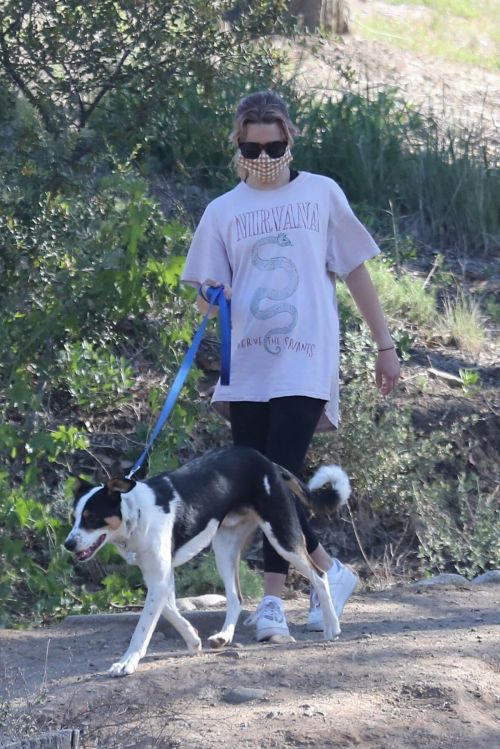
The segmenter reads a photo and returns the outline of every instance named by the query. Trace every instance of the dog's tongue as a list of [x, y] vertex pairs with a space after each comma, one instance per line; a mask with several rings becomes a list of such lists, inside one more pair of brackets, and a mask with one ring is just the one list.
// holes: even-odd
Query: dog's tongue
[[93, 550], [93, 547], [90, 547], [90, 548], [84, 551], [76, 553], [75, 556], [78, 561], [82, 561], [88, 558], [91, 554]]

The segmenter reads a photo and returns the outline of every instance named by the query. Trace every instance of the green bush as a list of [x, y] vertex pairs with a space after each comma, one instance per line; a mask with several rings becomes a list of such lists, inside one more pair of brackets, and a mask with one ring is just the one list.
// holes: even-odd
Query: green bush
[[2, 30], [2, 54], [0, 68], [37, 111], [47, 132], [58, 139], [71, 130], [83, 131], [93, 119], [102, 103], [115, 91], [126, 92], [129, 98], [143, 99], [142, 115], [138, 124], [149, 116], [152, 107], [160, 98], [160, 107], [167, 97], [176, 100], [177, 106], [182, 110], [183, 80], [193, 79], [208, 88], [217, 77], [224, 78], [227, 71], [244, 65], [260, 67], [263, 54], [258, 38], [280, 27], [284, 0], [257, 0], [249, 6], [241, 5], [231, 24], [225, 23], [225, 15], [235, 8], [231, 0], [207, 3], [202, 0], [172, 0], [167, 4], [161, 0], [152, 0], [145, 6], [125, 0], [103, 0], [97, 5], [83, 5], [76, 0], [62, 0], [55, 5], [34, 1], [27, 5], [11, 0], [3, 0], [2, 15], [6, 20]]
[[0, 627], [22, 622], [40, 621], [47, 613], [66, 611], [69, 604], [68, 591], [71, 586], [71, 569], [60, 546], [66, 535], [65, 523], [53, 516], [51, 503], [41, 502], [33, 499], [21, 489], [12, 489], [5, 472], [0, 475], [0, 558], [2, 562], [0, 574]]
[[[101, 410], [112, 416], [141, 391], [136, 383], [142, 369], [159, 368], [168, 382], [177, 369], [194, 322], [194, 309], [184, 298], [177, 284], [189, 231], [175, 222], [167, 222], [147, 192], [147, 185], [126, 167], [117, 166], [111, 175], [68, 195], [48, 193], [31, 205], [17, 199], [30, 175], [18, 176], [19, 190], [0, 192], [1, 267], [3, 282], [0, 293], [4, 321], [0, 329], [0, 382], [1, 402], [0, 451], [5, 468], [2, 476], [0, 554], [3, 565], [1, 621], [8, 623], [24, 618], [30, 610], [35, 618], [63, 614], [79, 600], [68, 562], [58, 547], [68, 527], [52, 509], [50, 492], [62, 482], [61, 465], [67, 471], [73, 461], [91, 448], [88, 428]], [[175, 461], [178, 445], [187, 439], [192, 428], [193, 400], [193, 379], [182, 396], [186, 403], [177, 410], [168, 455], [161, 458]], [[93, 594], [83, 600], [82, 607], [113, 600], [116, 588], [106, 582], [102, 595]], [[135, 425], [143, 445], [151, 418], [146, 411], [146, 420]]]
[[133, 369], [123, 356], [119, 357], [105, 348], [99, 348], [85, 340], [75, 342], [64, 344], [58, 354], [58, 361], [61, 373], [60, 380], [56, 383], [56, 387], [66, 389], [73, 401], [74, 405], [84, 413], [92, 410], [96, 412], [111, 406], [116, 406], [118, 402], [131, 397], [130, 391], [133, 385]]
[[[119, 162], [114, 154], [121, 147], [108, 148], [111, 121], [95, 119], [104, 130], [61, 134], [57, 143], [47, 133], [39, 113], [21, 97], [14, 97], [8, 86], [1, 85], [1, 98], [10, 108], [2, 112], [0, 162], [4, 179], [0, 192], [0, 270], [3, 281], [0, 291], [3, 319], [0, 335], [0, 387], [1, 399], [0, 454], [5, 462], [0, 509], [9, 519], [0, 538], [0, 558], [5, 565], [2, 581], [2, 621], [10, 623], [23, 618], [31, 606], [36, 617], [64, 614], [70, 605], [83, 611], [137, 600], [135, 576], [123, 566], [123, 573], [105, 576], [101, 591], [77, 590], [66, 558], [50, 542], [57, 527], [58, 543], [68, 526], [53, 511], [46, 485], [61, 485], [60, 465], [66, 469], [86, 451], [92, 456], [90, 428], [95, 431], [95, 418], [115, 419], [126, 402], [144, 398], [144, 375], [153, 372], [149, 402], [132, 428], [131, 447], [122, 457], [135, 459], [162, 404], [194, 329], [195, 314], [190, 293], [186, 297], [177, 283], [190, 233], [186, 226], [164, 218], [139, 172], [146, 165], [147, 148], [135, 150], [136, 164]], [[196, 407], [194, 371], [150, 458], [151, 472], [174, 468], [190, 450]], [[188, 107], [184, 122], [179, 116], [174, 144], [178, 156], [185, 165], [199, 166], [215, 143], [211, 124], [207, 123], [206, 139], [198, 155], [192, 151], [192, 130], [200, 124], [200, 112]], [[166, 111], [171, 120], [161, 121], [161, 100], [148, 127], [169, 130], [179, 113], [182, 96]], [[139, 129], [128, 145], [133, 150], [146, 134]], [[21, 512], [20, 497], [29, 504], [31, 516]], [[105, 112], [113, 114], [112, 96]], [[186, 91], [193, 84], [190, 78], [185, 81]], [[80, 149], [81, 157], [75, 160], [75, 149]], [[195, 85], [189, 99], [195, 102]], [[81, 155], [90, 147], [90, 158]], [[21, 575], [14, 563], [16, 554]]]
[[498, 569], [500, 565], [500, 540], [498, 531], [500, 527], [500, 508], [495, 491], [484, 490], [478, 477], [464, 472], [460, 474], [452, 486], [438, 484], [432, 493], [422, 495], [416, 509], [418, 518], [417, 533], [420, 547], [419, 554], [423, 567], [431, 570], [456, 572], [471, 579], [487, 569]]

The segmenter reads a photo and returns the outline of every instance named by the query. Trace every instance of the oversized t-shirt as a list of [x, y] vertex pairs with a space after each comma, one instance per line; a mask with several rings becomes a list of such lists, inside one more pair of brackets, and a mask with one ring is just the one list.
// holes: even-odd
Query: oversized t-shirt
[[294, 395], [309, 396], [327, 401], [326, 414], [331, 424], [338, 425], [339, 329], [334, 276], [345, 277], [363, 262], [379, 253], [376, 243], [352, 211], [342, 190], [331, 178], [301, 171], [296, 178], [282, 187], [270, 190], [254, 188], [243, 182], [208, 205], [195, 232], [182, 275], [182, 280], [197, 286], [210, 278], [232, 287], [232, 344], [230, 385], [216, 385], [212, 401], [267, 401], [272, 398]]

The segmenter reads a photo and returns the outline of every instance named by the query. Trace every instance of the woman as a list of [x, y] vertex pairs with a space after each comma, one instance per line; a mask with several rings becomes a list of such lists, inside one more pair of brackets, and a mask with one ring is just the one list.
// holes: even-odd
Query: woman
[[[335, 427], [338, 423], [339, 338], [335, 278], [341, 276], [368, 325], [378, 349], [375, 376], [376, 385], [385, 396], [393, 390], [399, 377], [399, 361], [376, 294], [364, 262], [380, 253], [376, 243], [354, 215], [341, 188], [330, 178], [290, 169], [291, 151], [297, 129], [291, 121], [285, 103], [272, 91], [262, 91], [243, 98], [237, 109], [231, 139], [237, 149], [235, 160], [241, 181], [238, 185], [209, 204], [195, 232], [182, 276], [183, 280], [199, 287], [198, 308], [203, 314], [207, 312], [206, 287], [223, 285], [226, 297], [232, 299], [232, 337], [231, 382], [227, 387], [218, 383], [212, 400], [217, 403], [228, 402], [233, 440], [236, 445], [251, 446], [298, 475], [322, 412]], [[289, 633], [281, 600], [288, 567], [264, 537], [264, 596], [254, 616], [258, 641]], [[333, 600], [339, 619], [345, 603], [357, 585], [355, 573], [327, 554], [298, 506], [309, 555], [328, 576]], [[324, 627], [318, 601], [313, 595], [308, 621], [309, 629], [319, 631]]]

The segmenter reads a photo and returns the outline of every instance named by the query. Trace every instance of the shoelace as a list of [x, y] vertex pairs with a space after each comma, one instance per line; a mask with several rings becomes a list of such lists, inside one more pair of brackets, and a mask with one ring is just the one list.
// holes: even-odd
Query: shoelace
[[250, 626], [256, 623], [258, 619], [262, 616], [272, 621], [279, 622], [283, 622], [283, 612], [279, 604], [273, 601], [262, 601], [259, 605], [255, 612], [245, 619], [244, 624], [246, 626]]

